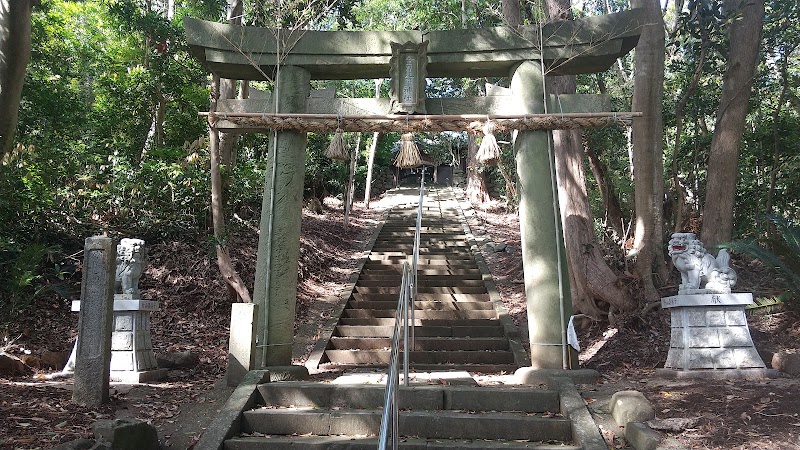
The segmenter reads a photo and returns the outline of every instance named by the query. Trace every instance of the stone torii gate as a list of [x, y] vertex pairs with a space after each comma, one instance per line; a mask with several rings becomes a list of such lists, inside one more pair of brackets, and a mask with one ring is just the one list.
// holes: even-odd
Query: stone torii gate
[[[609, 100], [597, 95], [546, 95], [543, 76], [601, 72], [636, 46], [643, 21], [639, 9], [619, 13], [537, 26], [503, 27], [469, 30], [372, 32], [287, 30], [237, 26], [191, 19], [184, 20], [191, 53], [214, 74], [229, 79], [276, 80], [277, 99], [219, 100], [216, 111], [209, 112], [210, 123], [219, 130], [239, 133], [277, 130], [269, 155], [262, 209], [254, 297], [258, 310], [256, 329], [256, 356], [248, 368], [291, 364], [306, 140], [306, 131], [379, 131], [462, 130], [475, 125], [472, 121], [493, 118], [501, 127], [519, 130], [513, 143], [519, 180], [521, 238], [532, 366], [536, 368], [567, 368], [565, 325], [572, 313], [564, 244], [560, 224], [550, 129], [603, 125], [622, 121], [624, 114], [589, 114], [610, 110]], [[470, 98], [426, 99], [424, 93], [426, 77], [511, 77], [510, 94]], [[392, 99], [340, 99], [311, 97], [310, 80], [326, 80], [382, 78], [392, 74]]]

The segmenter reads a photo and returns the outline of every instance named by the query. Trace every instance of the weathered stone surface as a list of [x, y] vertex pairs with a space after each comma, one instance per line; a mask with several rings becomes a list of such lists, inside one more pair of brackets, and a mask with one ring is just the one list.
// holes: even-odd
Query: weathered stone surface
[[[635, 46], [640, 32], [640, 10], [635, 10], [578, 20], [545, 24], [542, 34], [545, 44], [543, 53], [539, 44], [540, 31], [538, 26], [502, 27], [463, 30], [427, 31], [306, 32], [298, 39], [283, 35], [278, 39], [291, 45], [292, 51], [284, 57], [282, 64], [304, 66], [314, 79], [350, 79], [379, 78], [387, 75], [391, 54], [390, 42], [429, 42], [428, 57], [428, 77], [470, 76], [506, 76], [510, 68], [523, 61], [537, 59], [542, 52], [548, 72], [557, 75], [598, 72], [604, 70]], [[240, 27], [186, 18], [184, 22], [192, 54], [211, 70], [227, 78], [264, 79], [264, 73], [272, 73], [277, 49], [274, 36], [281, 31], [254, 27]]]
[[800, 353], [788, 352], [782, 351], [774, 354], [771, 362], [772, 368], [788, 374], [794, 376], [800, 375]]
[[269, 379], [271, 382], [284, 381], [303, 381], [309, 379], [308, 367], [302, 366], [288, 365], [290, 366], [269, 366], [266, 368], [269, 372]]
[[625, 426], [630, 422], [645, 422], [655, 417], [655, 411], [650, 403], [641, 392], [632, 390], [616, 392], [612, 397], [609, 406], [610, 411], [617, 425], [621, 426]]
[[109, 442], [114, 450], [159, 450], [159, 446], [158, 437], [156, 428], [149, 424], [135, 419], [118, 419], [114, 420], [102, 420], [95, 423], [94, 428], [95, 437], [99, 440]]
[[639, 422], [629, 422], [625, 427], [624, 432], [625, 438], [632, 447], [636, 450], [656, 450], [658, 447], [662, 439], [662, 435], [656, 431], [649, 428], [646, 424]]
[[700, 417], [694, 417], [692, 418], [675, 418], [657, 419], [655, 418], [648, 421], [647, 424], [651, 429], [667, 432], [674, 432], [679, 433], [696, 426], [699, 421]]
[[[306, 132], [281, 131], [277, 133], [276, 148], [269, 150], [263, 198], [253, 300], [259, 306], [257, 323], [260, 346], [256, 353], [256, 366], [285, 365], [291, 364], [297, 290], [297, 269], [300, 243], [299, 239], [303, 194], [303, 171], [307, 138]], [[305, 112], [306, 99], [310, 90], [310, 75], [304, 68], [287, 66], [281, 69], [278, 82], [282, 87], [278, 108], [281, 113]], [[275, 184], [272, 188], [273, 167]]]
[[228, 386], [237, 386], [249, 371], [255, 369], [256, 351], [257, 322], [259, 305], [251, 303], [233, 303], [231, 307], [231, 317], [229, 343], [229, 349], [226, 374], [226, 381]]
[[530, 367], [523, 367], [515, 371], [513, 378], [513, 384], [534, 385], [551, 385], [551, 382], [554, 377], [566, 377], [571, 379], [574, 384], [588, 384], [595, 383], [601, 377], [600, 373], [593, 369], [564, 370], [562, 369], [537, 369]]
[[96, 406], [108, 401], [108, 395], [111, 348], [111, 334], [113, 323], [114, 270], [116, 257], [116, 248], [109, 237], [91, 237], [86, 239], [83, 266], [82, 290], [81, 301], [82, 305], [79, 316], [73, 396], [73, 401], [85, 405]]

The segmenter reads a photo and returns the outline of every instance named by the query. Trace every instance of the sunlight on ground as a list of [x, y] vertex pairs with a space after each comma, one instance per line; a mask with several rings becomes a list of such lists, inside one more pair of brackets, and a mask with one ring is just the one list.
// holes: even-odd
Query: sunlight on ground
[[584, 364], [591, 360], [606, 343], [617, 334], [618, 330], [617, 328], [610, 328], [604, 332], [602, 338], [601, 338], [594, 342], [582, 352], [579, 356], [580, 363]]

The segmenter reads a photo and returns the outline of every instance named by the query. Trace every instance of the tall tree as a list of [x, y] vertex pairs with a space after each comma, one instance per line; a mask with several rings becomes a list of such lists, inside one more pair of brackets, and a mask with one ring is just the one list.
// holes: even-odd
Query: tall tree
[[653, 277], [655, 257], [661, 254], [662, 235], [661, 230], [661, 210], [663, 202], [663, 123], [662, 111], [665, 49], [665, 35], [663, 18], [659, 0], [631, 0], [631, 7], [644, 9], [646, 19], [634, 56], [635, 66], [632, 110], [643, 113], [642, 117], [634, 119], [632, 129], [633, 159], [636, 223], [634, 245], [631, 253], [636, 256], [636, 268], [643, 284], [645, 300], [649, 302], [659, 301], [659, 295], [655, 287]]
[[703, 216], [702, 240], [707, 247], [731, 240], [733, 225], [733, 210], [735, 201], [739, 154], [753, 80], [758, 61], [764, 12], [764, 0], [724, 0], [723, 11], [730, 22], [728, 59], [727, 70], [723, 79], [722, 92], [709, 157], [706, 193]]
[[0, 0], [0, 157], [12, 149], [15, 134], [20, 101], [27, 65], [30, 58], [31, 44], [31, 17], [33, 5], [38, 4], [38, 0]]
[[[561, 215], [569, 273], [573, 307], [577, 311], [598, 319], [604, 312], [598, 306], [598, 301], [603, 301], [611, 306], [610, 310], [628, 310], [634, 308], [631, 298], [621, 287], [617, 277], [606, 263], [594, 232], [594, 223], [589, 203], [584, 166], [584, 154], [580, 130], [554, 130], [552, 134], [555, 157]], [[576, 94], [576, 76], [556, 76], [548, 78], [548, 94]], [[572, 19], [569, 0], [546, 0], [546, 16], [550, 21]]]
[[[230, 257], [226, 245], [227, 236], [225, 231], [224, 210], [225, 201], [224, 197], [225, 185], [221, 172], [221, 165], [231, 166], [234, 162], [235, 155], [234, 151], [238, 136], [231, 133], [221, 133], [211, 126], [209, 135], [210, 141], [212, 184], [212, 212], [214, 237], [218, 266], [228, 287], [229, 297], [233, 300], [237, 300], [248, 303], [252, 301], [249, 291], [236, 270]], [[216, 111], [217, 104], [220, 99], [230, 99], [235, 97], [236, 85], [236, 80], [222, 79], [215, 76], [211, 92], [211, 100], [212, 110]], [[229, 0], [229, 8], [228, 21], [232, 24], [241, 24], [243, 9], [243, 0]]]

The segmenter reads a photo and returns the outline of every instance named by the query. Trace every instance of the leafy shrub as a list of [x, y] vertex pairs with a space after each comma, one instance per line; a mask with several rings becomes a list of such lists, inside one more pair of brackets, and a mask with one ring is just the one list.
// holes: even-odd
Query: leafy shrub
[[769, 237], [753, 241], [736, 241], [729, 243], [721, 244], [720, 247], [734, 250], [751, 256], [758, 259], [771, 268], [778, 271], [787, 284], [788, 290], [787, 295], [797, 307], [800, 302], [800, 225], [789, 221], [782, 217], [772, 214], [766, 217], [773, 223], [780, 234], [782, 239], [777, 239]]

